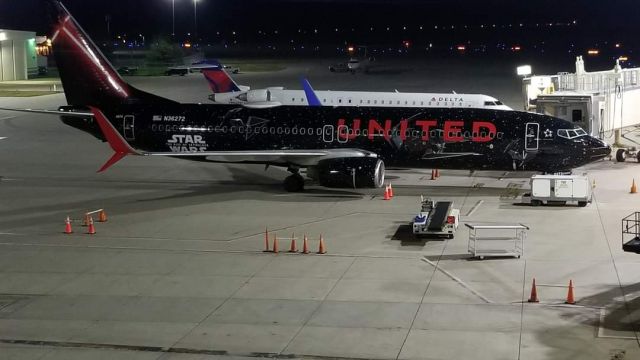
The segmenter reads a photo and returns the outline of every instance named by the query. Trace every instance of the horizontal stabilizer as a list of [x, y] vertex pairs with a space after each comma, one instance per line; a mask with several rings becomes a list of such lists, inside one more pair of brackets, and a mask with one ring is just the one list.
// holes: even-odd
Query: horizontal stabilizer
[[26, 109], [4, 108], [0, 107], [0, 110], [20, 112], [29, 113], [43, 114], [54, 115], [68, 116], [77, 117], [93, 117], [95, 114], [88, 112], [64, 111], [56, 110], [34, 109]]

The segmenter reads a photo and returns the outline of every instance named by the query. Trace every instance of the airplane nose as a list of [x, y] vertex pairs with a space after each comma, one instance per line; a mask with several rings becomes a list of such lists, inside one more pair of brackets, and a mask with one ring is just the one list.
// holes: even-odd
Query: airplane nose
[[605, 158], [611, 154], [612, 150], [611, 146], [603, 141], [594, 137], [591, 138], [590, 147], [591, 158], [594, 160]]

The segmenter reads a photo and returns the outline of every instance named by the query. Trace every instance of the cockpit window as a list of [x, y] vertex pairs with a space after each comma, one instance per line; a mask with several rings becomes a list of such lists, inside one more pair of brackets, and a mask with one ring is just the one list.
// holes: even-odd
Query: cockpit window
[[498, 105], [505, 105], [500, 101], [495, 101], [495, 104]]
[[495, 106], [496, 104], [495, 102], [491, 101], [485, 101], [484, 104], [486, 106]]
[[574, 139], [579, 137], [586, 136], [587, 134], [584, 130], [580, 128], [575, 128], [577, 129], [561, 129], [557, 130], [557, 135], [560, 137], [568, 139]]

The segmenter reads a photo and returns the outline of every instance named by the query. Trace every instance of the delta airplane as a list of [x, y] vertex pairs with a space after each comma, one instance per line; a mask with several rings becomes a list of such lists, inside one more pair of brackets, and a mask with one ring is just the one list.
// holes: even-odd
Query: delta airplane
[[262, 109], [249, 108], [234, 104], [183, 104], [136, 89], [123, 80], [88, 36], [60, 2], [52, 3], [55, 33], [52, 37], [53, 48], [68, 104], [56, 111], [28, 110], [24, 111], [62, 115], [63, 122], [107, 141], [115, 153], [98, 171], [104, 171], [127, 155], [176, 157], [202, 161], [261, 164], [285, 167], [293, 174], [285, 179], [285, 190], [300, 191], [304, 189], [304, 180], [298, 169], [307, 168], [307, 175], [324, 186], [341, 187], [382, 187], [385, 179], [385, 167], [496, 170], [526, 170], [552, 173], [569, 170], [608, 156], [611, 150], [608, 145], [567, 121], [545, 115], [514, 111], [483, 108], [445, 106], [442, 100], [439, 105], [398, 106], [396, 99], [387, 98], [360, 106], [300, 106], [284, 105]]
[[513, 110], [500, 101], [487, 95], [477, 94], [412, 93], [386, 92], [338, 91], [314, 91], [307, 80], [303, 79], [303, 90], [286, 90], [282, 87], [271, 87], [264, 89], [251, 90], [249, 87], [238, 85], [221, 66], [213, 66], [202, 71], [213, 93], [208, 98], [215, 103], [222, 104], [237, 104], [252, 108], [265, 108], [281, 106], [361, 106], [395, 108], [482, 108], [498, 110]]

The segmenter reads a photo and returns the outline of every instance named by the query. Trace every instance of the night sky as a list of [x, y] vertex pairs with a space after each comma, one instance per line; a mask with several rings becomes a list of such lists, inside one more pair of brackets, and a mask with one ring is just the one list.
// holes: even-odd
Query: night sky
[[[263, 27], [289, 29], [302, 28], [314, 28], [388, 26], [394, 27], [437, 24], [470, 24], [493, 23], [504, 24], [524, 22], [528, 23], [578, 20], [583, 27], [597, 30], [610, 35], [640, 33], [640, 0], [538, 0], [534, 1], [512, 0], [316, 0], [198, 0], [198, 26], [200, 35], [204, 38], [214, 35], [216, 31], [234, 30], [247, 33]], [[105, 1], [65, 0], [65, 4], [80, 23], [95, 38], [107, 38], [105, 15], [111, 15], [111, 34], [126, 33], [142, 33], [146, 35], [171, 34], [171, 0], [119, 0]], [[0, 28], [35, 30], [41, 33], [46, 32], [44, 6], [45, 0], [0, 0]], [[194, 9], [192, 0], [176, 0], [176, 32], [181, 35], [193, 30]]]

